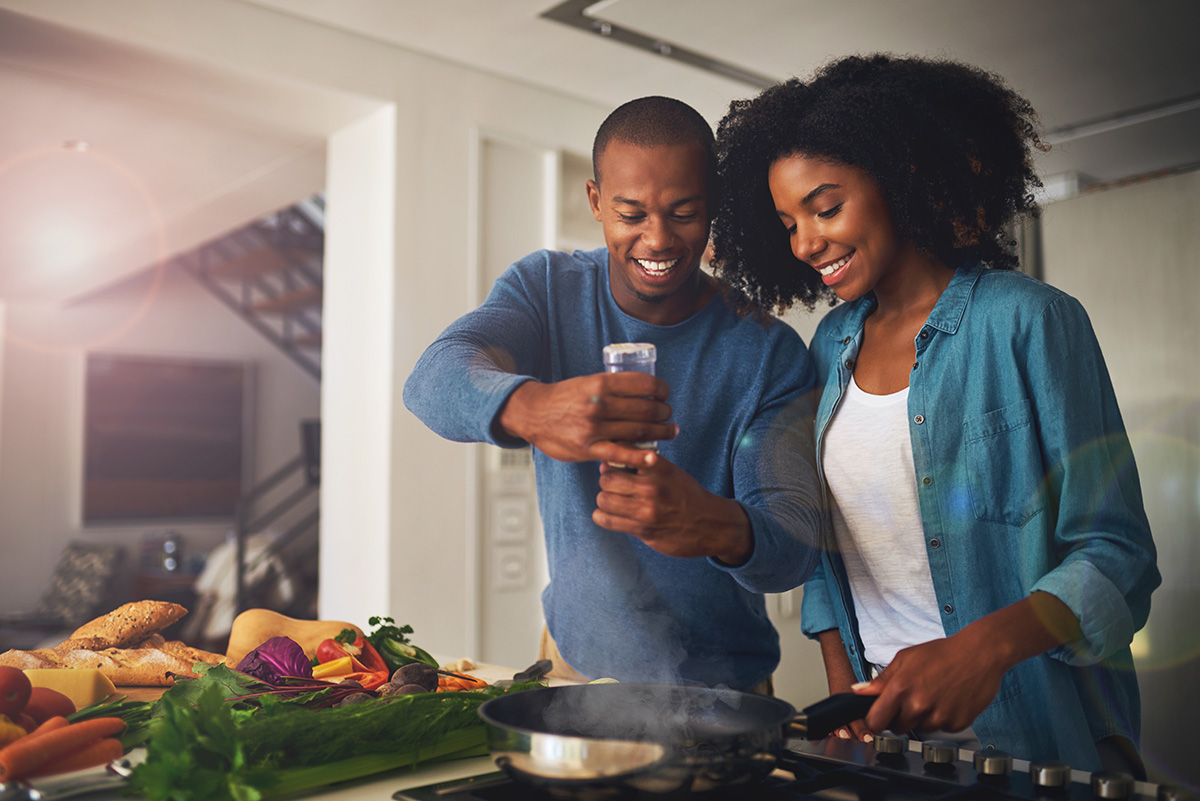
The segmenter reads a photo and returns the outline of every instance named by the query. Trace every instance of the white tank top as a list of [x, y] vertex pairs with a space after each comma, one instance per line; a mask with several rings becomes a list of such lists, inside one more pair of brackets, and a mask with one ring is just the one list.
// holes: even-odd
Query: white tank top
[[[824, 470], [833, 501], [833, 526], [848, 575], [864, 650], [864, 658], [873, 665], [872, 676], [889, 664], [900, 649], [945, 637], [926, 553], [925, 536], [919, 512], [907, 410], [908, 388], [883, 396], [867, 394], [858, 387], [852, 376], [844, 400], [827, 428], [824, 449]], [[959, 732], [936, 731], [921, 735], [919, 739], [943, 739], [969, 750], [979, 749], [980, 743], [971, 727]]]
[[881, 667], [888, 665], [900, 649], [945, 636], [926, 555], [925, 537], [919, 511], [907, 413], [908, 388], [888, 395], [871, 395], [861, 390], [852, 377], [845, 397], [827, 429], [822, 460], [833, 503], [832, 515], [834, 532], [845, 563], [867, 661]]

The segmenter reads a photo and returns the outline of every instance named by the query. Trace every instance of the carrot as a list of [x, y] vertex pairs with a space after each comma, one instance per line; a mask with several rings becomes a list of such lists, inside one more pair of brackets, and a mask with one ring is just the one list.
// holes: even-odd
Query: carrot
[[26, 739], [44, 734], [64, 727], [69, 725], [68, 720], [62, 716], [54, 716], [47, 719], [40, 724], [32, 731], [27, 734]]
[[487, 685], [483, 680], [467, 675], [452, 676], [442, 675], [439, 678], [438, 692], [451, 692], [469, 689], [474, 689]]
[[6, 781], [25, 777], [43, 765], [59, 759], [94, 742], [99, 739], [117, 734], [124, 730], [126, 724], [120, 718], [106, 717], [81, 721], [40, 733], [31, 734], [0, 749], [0, 780]]
[[73, 771], [105, 764], [124, 755], [124, 750], [119, 740], [108, 736], [95, 741], [58, 759], [46, 762], [26, 775], [26, 779]]

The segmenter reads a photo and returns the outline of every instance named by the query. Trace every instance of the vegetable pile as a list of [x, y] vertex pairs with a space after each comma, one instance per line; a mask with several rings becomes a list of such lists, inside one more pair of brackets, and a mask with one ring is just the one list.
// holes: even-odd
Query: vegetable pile
[[[228, 669], [218, 665], [197, 681], [176, 685], [160, 699], [161, 716], [151, 722], [146, 759], [134, 769], [131, 788], [152, 800], [233, 799], [248, 801], [279, 796], [406, 766], [487, 754], [486, 733], [476, 712], [480, 704], [507, 691], [498, 687], [448, 694], [428, 693], [404, 695], [336, 707], [308, 708], [300, 697], [287, 701], [274, 694], [243, 696], [237, 704], [227, 693], [239, 683]], [[508, 692], [539, 686], [526, 684], [509, 687]]]
[[286, 636], [271, 637], [244, 656], [234, 671], [224, 666], [196, 665], [200, 679], [181, 678], [156, 702], [146, 737], [146, 759], [134, 768], [130, 788], [152, 801], [196, 801], [211, 799], [259, 801], [407, 766], [487, 754], [486, 731], [476, 711], [486, 701], [502, 694], [542, 686], [539, 682], [517, 683], [505, 688], [437, 668], [436, 660], [406, 640], [412, 627], [395, 627], [391, 618], [370, 618], [375, 631], [367, 636], [352, 628], [319, 642], [311, 662], [301, 646]]
[[370, 635], [353, 626], [319, 642], [313, 636], [306, 647], [287, 636], [270, 636], [246, 653], [234, 669], [198, 663], [193, 670], [200, 678], [176, 675], [174, 684], [157, 702], [133, 702], [114, 696], [78, 711], [71, 701], [30, 692], [29, 681], [20, 670], [0, 678], [0, 781], [34, 777], [105, 764], [138, 745], [146, 745], [146, 758], [132, 770], [130, 789], [153, 801], [259, 801], [402, 767], [487, 754], [486, 731], [476, 710], [492, 697], [542, 686], [538, 681], [496, 687], [472, 676], [440, 669], [431, 655], [409, 642], [410, 626], [397, 627], [391, 618], [372, 617]]

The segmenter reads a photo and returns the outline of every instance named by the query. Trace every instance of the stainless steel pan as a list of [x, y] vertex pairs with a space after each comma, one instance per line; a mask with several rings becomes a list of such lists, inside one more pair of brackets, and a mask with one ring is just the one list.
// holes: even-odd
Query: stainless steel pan
[[497, 765], [516, 780], [556, 798], [673, 797], [756, 782], [774, 768], [777, 754], [785, 744], [789, 728], [814, 740], [863, 715], [873, 698], [856, 696], [834, 696], [797, 714], [791, 704], [773, 697], [727, 690], [653, 684], [594, 684], [523, 691], [486, 702], [479, 711], [488, 731], [489, 749]]

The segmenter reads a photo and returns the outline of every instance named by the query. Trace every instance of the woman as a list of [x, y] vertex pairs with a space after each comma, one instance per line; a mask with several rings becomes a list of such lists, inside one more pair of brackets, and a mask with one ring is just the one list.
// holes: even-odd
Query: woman
[[1085, 312], [1075, 299], [1016, 271], [1007, 229], [1019, 215], [1034, 213], [1032, 151], [1042, 149], [1033, 108], [992, 74], [955, 62], [874, 55], [835, 60], [809, 81], [792, 80], [732, 105], [717, 133], [725, 195], [714, 226], [716, 270], [742, 295], [747, 309], [842, 301], [820, 323], [811, 344], [821, 392], [815, 425], [820, 474], [833, 525], [820, 571], [804, 588], [802, 628], [820, 642], [831, 691], [878, 695], [867, 716], [839, 734], [867, 739], [883, 729], [954, 738], [964, 747], [996, 748], [1026, 759], [1058, 759], [1080, 769], [1143, 772], [1137, 750], [1140, 709], [1129, 643], [1148, 616], [1150, 594], [1160, 581], [1130, 447], [1100, 349]]

